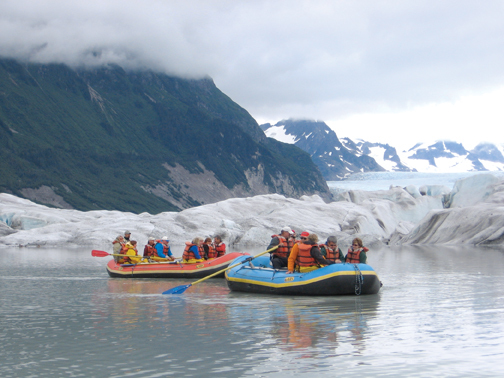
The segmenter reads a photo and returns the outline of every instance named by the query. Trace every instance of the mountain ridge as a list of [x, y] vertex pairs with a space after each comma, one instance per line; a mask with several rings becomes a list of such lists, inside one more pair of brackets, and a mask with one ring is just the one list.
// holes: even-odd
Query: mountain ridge
[[410, 172], [458, 172], [481, 171], [504, 171], [504, 146], [499, 146], [489, 143], [480, 143], [472, 150], [468, 151], [459, 143], [451, 141], [436, 141], [432, 143], [418, 143], [406, 151], [397, 151], [395, 147], [386, 144], [369, 142], [361, 139], [354, 141], [347, 137], [339, 139], [334, 131], [321, 121], [288, 119], [280, 121], [273, 125], [269, 123], [260, 126], [268, 137], [275, 138], [295, 145], [309, 153], [315, 163], [328, 181], [343, 179], [354, 173], [387, 171]]
[[[53, 206], [83, 210], [100, 209], [156, 213], [164, 211], [173, 211], [230, 198], [272, 193], [278, 193], [297, 198], [306, 194], [318, 194], [328, 201], [331, 197], [326, 182], [307, 154], [300, 149], [267, 138], [250, 114], [218, 89], [210, 78], [198, 79], [183, 79], [149, 71], [126, 71], [116, 64], [88, 69], [74, 69], [62, 64], [35, 64], [0, 58], [0, 190]], [[304, 167], [309, 167], [309, 173], [301, 174]]]

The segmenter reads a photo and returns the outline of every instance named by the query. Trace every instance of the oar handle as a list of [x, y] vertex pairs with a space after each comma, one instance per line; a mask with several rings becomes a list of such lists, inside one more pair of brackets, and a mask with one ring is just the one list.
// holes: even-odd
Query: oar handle
[[[191, 286], [206, 280], [222, 273], [244, 263], [243, 261], [238, 263], [237, 263], [230, 266], [207, 276], [203, 278], [192, 283], [191, 282]], [[253, 256], [254, 259], [265, 254], [270, 252], [278, 248], [280, 246], [278, 245], [268, 250]]]

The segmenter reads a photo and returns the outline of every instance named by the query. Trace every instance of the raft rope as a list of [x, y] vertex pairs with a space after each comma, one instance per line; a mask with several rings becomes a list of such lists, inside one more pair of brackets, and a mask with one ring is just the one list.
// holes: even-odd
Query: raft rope
[[364, 280], [362, 273], [359, 268], [357, 264], [354, 264], [353, 263], [356, 274], [355, 291], [356, 296], [361, 294], [362, 285]]

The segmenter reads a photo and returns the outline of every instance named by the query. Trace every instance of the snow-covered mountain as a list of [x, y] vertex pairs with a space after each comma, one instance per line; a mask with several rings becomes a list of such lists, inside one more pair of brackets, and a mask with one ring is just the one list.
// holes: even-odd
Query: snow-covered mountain
[[461, 143], [450, 141], [436, 141], [429, 143], [419, 143], [407, 150], [398, 151], [388, 144], [374, 143], [362, 140], [354, 141], [348, 138], [339, 139], [334, 131], [321, 121], [298, 120], [282, 120], [274, 125], [268, 124], [260, 125], [267, 136], [286, 143], [294, 144], [310, 154], [314, 162], [328, 181], [343, 179], [353, 173], [364, 172], [391, 171], [413, 171], [434, 173], [484, 171], [504, 171], [504, 146], [487, 143], [481, 143], [472, 150], [466, 150]]
[[261, 126], [267, 136], [286, 143], [294, 144], [311, 155], [312, 160], [318, 167], [325, 179], [329, 181], [340, 180], [355, 172], [362, 172], [385, 171], [373, 158], [355, 149], [350, 148], [342, 144], [334, 131], [328, 127], [325, 123], [320, 121], [298, 120], [284, 120], [272, 125], [268, 123]]

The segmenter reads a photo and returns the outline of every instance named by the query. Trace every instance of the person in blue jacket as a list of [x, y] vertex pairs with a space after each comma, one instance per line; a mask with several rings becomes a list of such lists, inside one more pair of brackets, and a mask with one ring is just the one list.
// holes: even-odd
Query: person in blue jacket
[[155, 246], [157, 257], [164, 258], [173, 261], [174, 259], [171, 249], [169, 245], [169, 241], [167, 236], [163, 236], [161, 240], [157, 240], [157, 242]]

